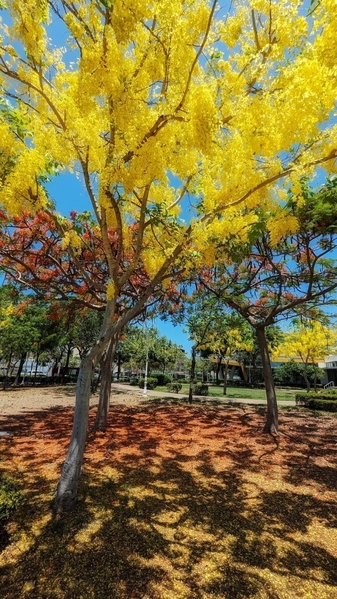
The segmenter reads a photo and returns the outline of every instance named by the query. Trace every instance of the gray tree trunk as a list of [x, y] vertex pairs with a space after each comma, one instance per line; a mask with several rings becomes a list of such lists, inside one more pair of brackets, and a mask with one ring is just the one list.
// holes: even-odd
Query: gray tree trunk
[[196, 349], [194, 345], [192, 348], [192, 354], [191, 365], [190, 374], [189, 395], [188, 402], [192, 404], [193, 394], [193, 382], [195, 377], [196, 359]]
[[118, 339], [117, 337], [113, 337], [110, 342], [107, 350], [100, 360], [101, 378], [99, 402], [95, 421], [93, 429], [96, 431], [105, 431], [107, 426], [110, 402], [111, 386], [111, 378], [112, 366], [117, 345]]
[[306, 384], [307, 392], [310, 392], [311, 389], [309, 379], [307, 373], [307, 363], [304, 363], [303, 368], [303, 377], [304, 379]]
[[88, 356], [83, 360], [81, 364], [76, 387], [76, 400], [73, 427], [72, 435], [69, 448], [58, 485], [54, 502], [54, 507], [56, 511], [68, 510], [74, 504], [77, 494], [78, 483], [82, 466], [84, 450], [87, 436], [87, 432], [89, 412], [89, 404], [91, 385], [91, 380], [93, 365], [91, 358]]
[[223, 391], [223, 395], [226, 395], [227, 393], [227, 387], [228, 369], [228, 361], [225, 357], [226, 363], [225, 361], [224, 376]]
[[220, 356], [217, 362], [216, 375], [216, 385], [219, 385], [219, 375], [221, 367], [222, 356]]
[[274, 382], [272, 373], [271, 364], [265, 331], [265, 327], [257, 328], [256, 329], [257, 338], [260, 350], [264, 376], [267, 400], [267, 418], [263, 433], [278, 433], [278, 410]]
[[21, 379], [21, 375], [25, 361], [26, 361], [27, 353], [28, 352], [26, 352], [21, 355], [21, 356], [19, 365], [15, 380], [14, 381], [13, 386], [19, 385]]

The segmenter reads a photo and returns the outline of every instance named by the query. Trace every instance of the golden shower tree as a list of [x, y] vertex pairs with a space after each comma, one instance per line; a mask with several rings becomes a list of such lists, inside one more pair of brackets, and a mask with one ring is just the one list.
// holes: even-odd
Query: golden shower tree
[[[61, 171], [80, 175], [102, 238], [109, 273], [105, 317], [98, 340], [82, 363], [77, 386], [73, 432], [56, 495], [56, 507], [63, 510], [75, 501], [86, 438], [91, 373], [110, 341], [169, 281], [172, 273], [187, 270], [196, 255], [205, 263], [212, 263], [216, 240], [233, 235], [243, 239], [257, 215], [249, 208], [282, 202], [290, 185], [300, 201], [300, 176], [314, 173], [318, 165], [333, 169], [337, 145], [337, 127], [332, 123], [336, 94], [336, 46], [334, 42], [337, 21], [334, 0], [323, 0], [306, 15], [300, 1], [252, 0], [232, 3], [230, 12], [224, 12], [216, 0], [25, 0], [2, 1], [0, 67], [1, 110], [0, 201], [2, 209], [13, 216], [24, 209], [54, 211], [45, 189], [45, 179]], [[115, 309], [128, 281], [140, 264], [146, 269], [151, 283], [120, 311]], [[80, 261], [83, 241], [74, 229], [66, 229], [63, 242]], [[281, 211], [270, 225], [275, 235], [296, 229], [295, 219], [287, 219]]]

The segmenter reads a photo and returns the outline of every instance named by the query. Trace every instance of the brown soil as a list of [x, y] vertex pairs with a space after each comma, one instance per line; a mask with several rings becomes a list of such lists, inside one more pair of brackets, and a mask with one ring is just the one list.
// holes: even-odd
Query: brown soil
[[[20, 414], [35, 411], [58, 407], [63, 408], [70, 407], [74, 407], [75, 401], [75, 391], [74, 387], [66, 386], [56, 386], [54, 387], [34, 387], [28, 388], [24, 387], [10, 388], [6, 391], [0, 390], [0, 421], [2, 416]], [[138, 394], [136, 389], [135, 391], [126, 393], [120, 392], [113, 392], [111, 396], [111, 404], [125, 404], [130, 405], [142, 403], [142, 398], [140, 390]], [[90, 406], [95, 406], [98, 402], [98, 395], [96, 394], [90, 398]]]
[[1, 416], [0, 427], [11, 434], [0, 439], [0, 471], [19, 482], [23, 500], [6, 525], [2, 549], [0, 544], [0, 599], [336, 599], [337, 577], [337, 419], [325, 414], [315, 415], [301, 408], [280, 411], [280, 436], [262, 435], [266, 408], [246, 405], [231, 406], [208, 401], [190, 404], [166, 398], [145, 402], [137, 389], [118, 395], [114, 384], [113, 406], [106, 433], [95, 433], [91, 431], [96, 409], [90, 410], [89, 431], [77, 503], [70, 513], [52, 517], [51, 505], [71, 434], [74, 393], [72, 388], [22, 389], [0, 392], [0, 401], [15, 413]]

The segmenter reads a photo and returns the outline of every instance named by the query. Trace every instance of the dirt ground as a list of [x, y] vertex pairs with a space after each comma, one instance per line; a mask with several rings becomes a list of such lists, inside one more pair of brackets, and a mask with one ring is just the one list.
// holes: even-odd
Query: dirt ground
[[[69, 386], [33, 387], [22, 387], [10, 388], [5, 391], [0, 390], [0, 416], [8, 416], [58, 407], [62, 408], [75, 406], [75, 386]], [[111, 404], [128, 405], [139, 405], [148, 399], [143, 397], [143, 391], [137, 387], [132, 386], [116, 382], [112, 384]], [[206, 397], [195, 396], [195, 399], [199, 399], [203, 403], [216, 399], [218, 403], [223, 403], [261, 405], [261, 400], [252, 399], [222, 398]], [[170, 398], [187, 399], [187, 395], [166, 392], [164, 393], [157, 390], [147, 390], [148, 397], [165, 397]], [[278, 401], [279, 406], [283, 406], [294, 407], [294, 401]], [[95, 406], [98, 402], [98, 394], [94, 394], [90, 400], [90, 406]]]
[[242, 404], [237, 406], [205, 400], [188, 405], [183, 395], [178, 402], [167, 401], [168, 393], [153, 392], [163, 399], [144, 403], [141, 390], [114, 385], [112, 413], [105, 433], [92, 433], [96, 409], [90, 410], [87, 441], [76, 507], [65, 515], [52, 515], [51, 506], [70, 439], [75, 390], [70, 386], [0, 391], [0, 471], [16, 481], [22, 491], [22, 501], [6, 526], [0, 546], [0, 599], [336, 599], [337, 579], [337, 418], [324, 414], [313, 414], [299, 407], [280, 411], [280, 435], [262, 435], [266, 407]]
[[[0, 417], [5, 416], [19, 414], [56, 407], [74, 407], [75, 401], [75, 391], [74, 387], [66, 386], [55, 386], [51, 387], [24, 387], [10, 388], [6, 391], [0, 390]], [[132, 405], [141, 403], [143, 399], [140, 391], [126, 392], [116, 391], [116, 389], [112, 391], [111, 400], [111, 404], [119, 404]], [[95, 406], [98, 402], [98, 395], [96, 394], [90, 398], [90, 406]]]

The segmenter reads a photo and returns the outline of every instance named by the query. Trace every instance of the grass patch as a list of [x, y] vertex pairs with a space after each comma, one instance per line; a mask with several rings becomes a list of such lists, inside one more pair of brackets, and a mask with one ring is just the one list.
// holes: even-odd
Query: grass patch
[[25, 503], [18, 507], [9, 523], [10, 542], [0, 555], [0, 595], [2, 599], [278, 599], [312, 598], [335, 599], [337, 580], [337, 534], [336, 487], [337, 421], [326, 416], [312, 416], [300, 408], [281, 412], [281, 434], [277, 437], [261, 434], [266, 410], [250, 406], [172, 405], [164, 400], [137, 406], [113, 406], [107, 433], [89, 437], [76, 509], [65, 515], [52, 518], [50, 504], [68, 443], [73, 410], [44, 411], [3, 419], [2, 426], [13, 433], [11, 439], [1, 439], [1, 469], [21, 478]]
[[[266, 403], [266, 393], [264, 389], [251, 389], [236, 387], [228, 387], [226, 396], [223, 395], [223, 387], [209, 384], [209, 392], [208, 397], [212, 397], [240, 399], [252, 399], [260, 401], [262, 403]], [[276, 390], [278, 401], [295, 401], [295, 396], [298, 390], [280, 388]], [[188, 395], [189, 387], [187, 384], [183, 384], [180, 393], [182, 395]], [[156, 386], [155, 390], [163, 393], [167, 392], [167, 387]]]

